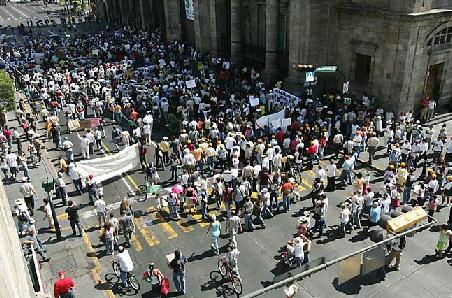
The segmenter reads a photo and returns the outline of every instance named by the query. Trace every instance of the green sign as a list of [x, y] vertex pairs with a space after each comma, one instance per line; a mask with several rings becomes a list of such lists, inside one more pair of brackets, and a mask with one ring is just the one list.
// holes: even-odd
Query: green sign
[[337, 70], [337, 66], [320, 66], [316, 68], [316, 72], [325, 72], [323, 73], [336, 72]]

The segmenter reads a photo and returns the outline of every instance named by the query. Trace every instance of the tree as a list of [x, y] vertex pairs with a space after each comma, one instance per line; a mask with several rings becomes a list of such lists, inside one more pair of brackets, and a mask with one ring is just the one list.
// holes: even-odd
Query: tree
[[11, 111], [16, 109], [15, 98], [15, 87], [14, 80], [6, 71], [2, 70], [0, 70], [0, 111], [2, 112]]

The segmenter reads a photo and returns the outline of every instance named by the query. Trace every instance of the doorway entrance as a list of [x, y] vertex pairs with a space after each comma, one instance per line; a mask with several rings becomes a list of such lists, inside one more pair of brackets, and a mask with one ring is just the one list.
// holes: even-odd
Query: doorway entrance
[[366, 55], [356, 53], [355, 66], [354, 81], [357, 83], [367, 86], [369, 82], [370, 77], [371, 59], [373, 57]]
[[427, 74], [427, 78], [424, 93], [425, 97], [428, 97], [437, 101], [438, 101], [441, 95], [441, 85], [443, 70], [445, 65], [444, 61], [443, 63], [434, 64], [429, 66]]

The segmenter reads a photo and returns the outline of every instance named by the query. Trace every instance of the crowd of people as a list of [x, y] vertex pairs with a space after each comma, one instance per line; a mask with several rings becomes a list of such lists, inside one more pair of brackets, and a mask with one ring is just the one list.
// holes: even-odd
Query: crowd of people
[[[93, 151], [102, 149], [101, 138], [111, 138], [116, 147], [137, 143], [143, 171], [150, 184], [161, 184], [158, 171], [171, 170], [171, 182], [181, 187], [167, 196], [157, 194], [154, 199], [158, 209], [167, 204], [169, 219], [179, 220], [181, 213], [199, 212], [205, 220], [211, 222], [209, 230], [213, 252], [219, 254], [220, 219], [226, 220], [227, 231], [230, 235], [230, 261], [238, 275], [238, 233], [266, 227], [267, 220], [275, 216], [286, 216], [294, 203], [302, 198], [298, 186], [303, 183], [301, 172], [311, 170], [316, 174], [309, 196], [313, 209], [300, 217], [296, 238], [290, 241], [288, 248], [295, 256], [295, 264], [300, 267], [309, 260], [310, 239], [316, 234], [320, 239], [328, 225], [328, 193], [351, 185], [354, 194], [343, 200], [338, 213], [340, 224], [338, 236], [344, 237], [349, 230], [362, 228], [361, 220], [366, 221], [366, 229], [378, 224], [383, 216], [408, 205], [425, 207], [432, 219], [438, 208], [450, 206], [452, 197], [452, 139], [444, 126], [436, 133], [433, 127], [421, 125], [433, 116], [435, 105], [428, 99], [422, 100], [422, 111], [419, 121], [412, 111], [396, 115], [377, 106], [366, 94], [350, 102], [336, 92], [317, 98], [304, 93], [301, 97], [282, 97], [263, 83], [258, 72], [252, 67], [239, 68], [227, 60], [204, 54], [181, 42], [164, 42], [158, 33], [148, 33], [129, 28], [119, 28], [113, 31], [104, 31], [88, 36], [46, 38], [42, 36], [28, 37], [23, 47], [2, 45], [0, 54], [24, 95], [15, 114], [20, 129], [9, 128], [3, 116], [0, 144], [2, 152], [2, 170], [10, 181], [24, 180], [21, 189], [25, 201], [17, 203], [19, 223], [26, 223], [33, 216], [35, 192], [28, 173], [27, 158], [40, 161], [42, 142], [37, 136], [37, 119], [46, 119], [47, 138], [64, 153], [60, 162], [61, 172], [56, 182], [58, 194], [64, 204], [69, 203], [67, 211], [74, 234], [83, 231], [74, 201], [68, 201], [63, 173], [68, 174], [80, 194], [86, 189], [98, 215], [99, 225], [103, 225], [107, 253], [114, 254], [119, 230], [126, 236], [128, 244], [133, 230], [130, 203], [124, 202], [121, 221], [111, 216], [97, 184], [89, 177], [81, 177], [74, 165], [73, 143], [62, 134], [65, 129], [69, 132], [74, 121], [92, 117], [106, 119], [111, 118], [114, 124], [111, 136], [105, 134], [105, 120], [101, 120], [93, 132], [88, 130], [78, 135], [83, 159], [90, 159]], [[384, 146], [387, 150], [388, 166], [384, 173], [384, 184], [379, 190], [372, 186], [371, 171], [354, 171], [358, 161], [372, 165], [377, 154]], [[185, 292], [185, 278], [183, 266], [173, 265], [175, 283], [179, 292]], [[444, 244], [451, 231], [447, 224], [442, 231], [438, 251], [441, 256], [450, 252], [452, 241], [447, 248]], [[263, 124], [259, 118], [281, 112], [281, 119], [291, 119], [284, 125], [269, 121]], [[150, 147], [155, 153], [152, 161], [148, 159]], [[23, 179], [18, 179], [18, 169], [24, 170]], [[26, 230], [26, 224], [19, 224], [20, 233]], [[22, 144], [22, 134], [26, 139], [28, 151]], [[368, 160], [362, 161], [362, 152], [367, 152]], [[13, 149], [13, 144], [17, 145], [17, 155]], [[160, 127], [157, 134], [154, 126]], [[53, 225], [49, 215], [49, 226]]]

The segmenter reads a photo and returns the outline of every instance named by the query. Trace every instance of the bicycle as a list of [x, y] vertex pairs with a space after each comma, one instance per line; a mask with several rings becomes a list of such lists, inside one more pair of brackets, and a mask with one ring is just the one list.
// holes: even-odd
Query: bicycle
[[[126, 289], [132, 289], [138, 292], [140, 289], [140, 285], [135, 275], [131, 272], [126, 272]], [[116, 277], [119, 279], [120, 279], [121, 271], [119, 264], [117, 261], [112, 261], [112, 267]]]
[[147, 200], [149, 196], [157, 193], [161, 188], [161, 186], [159, 185], [153, 184], [155, 185], [150, 184], [147, 182], [145, 182], [145, 184], [139, 186], [137, 191], [135, 193], [135, 197], [138, 203], [139, 202], [143, 202]]
[[242, 293], [242, 286], [241, 279], [237, 276], [237, 272], [232, 267], [229, 262], [227, 258], [227, 256], [224, 256], [219, 259], [218, 264], [218, 268], [221, 275], [223, 279], [230, 282], [234, 291], [237, 295], [241, 295]]

